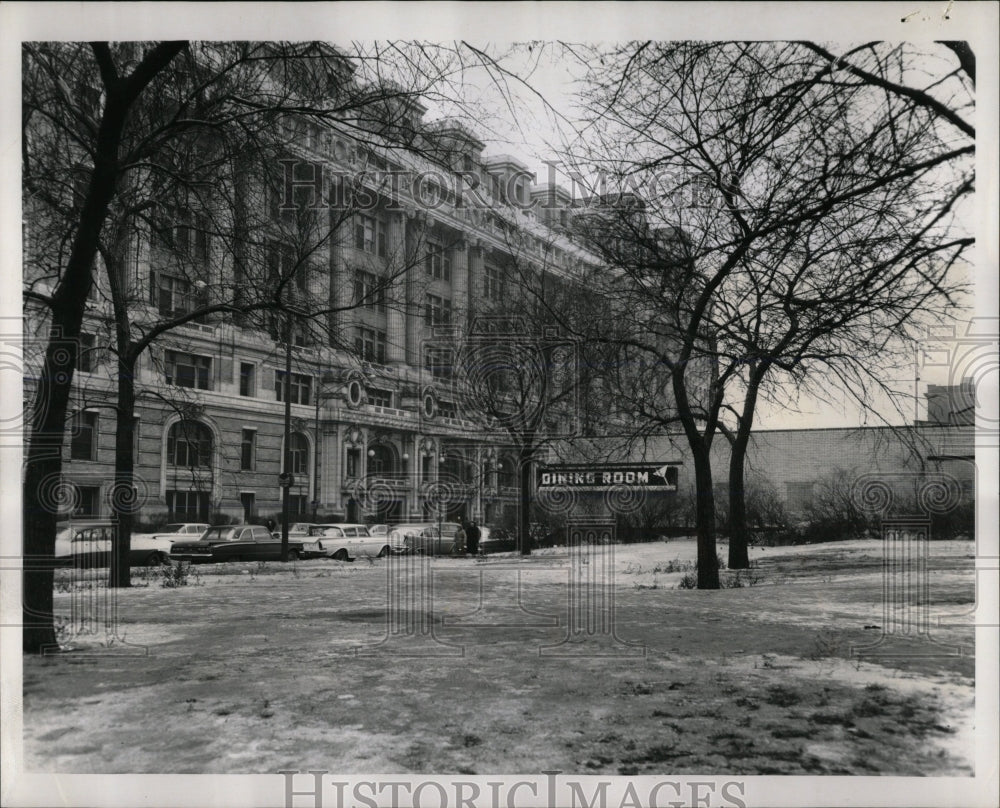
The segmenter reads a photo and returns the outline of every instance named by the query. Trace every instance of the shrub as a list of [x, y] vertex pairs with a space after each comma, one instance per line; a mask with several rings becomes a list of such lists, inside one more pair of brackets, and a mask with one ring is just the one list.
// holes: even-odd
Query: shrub
[[807, 543], [833, 541], [866, 536], [873, 526], [872, 520], [855, 503], [852, 489], [854, 480], [858, 477], [856, 472], [835, 467], [831, 473], [815, 482], [811, 504], [806, 511], [807, 520], [798, 530], [800, 541]]
[[180, 562], [175, 564], [170, 564], [162, 567], [162, 573], [161, 586], [164, 588], [175, 588], [188, 585], [191, 571], [191, 566], [189, 562]]
[[[783, 502], [774, 483], [764, 474], [757, 472], [751, 472], [746, 475], [744, 493], [744, 499], [747, 526], [751, 531], [780, 530], [788, 528], [790, 521]], [[729, 519], [730, 491], [728, 486], [722, 485], [715, 489], [716, 520], [720, 533], [727, 535], [730, 531]]]

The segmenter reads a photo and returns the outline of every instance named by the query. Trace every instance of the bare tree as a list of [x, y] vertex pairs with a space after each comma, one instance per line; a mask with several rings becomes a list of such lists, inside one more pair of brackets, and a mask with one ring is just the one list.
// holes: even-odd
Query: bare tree
[[547, 447], [575, 433], [579, 427], [579, 395], [590, 376], [579, 343], [561, 332], [549, 312], [554, 310], [582, 312], [580, 291], [570, 279], [556, 275], [553, 268], [527, 258], [516, 230], [511, 230], [508, 240], [510, 252], [498, 266], [491, 282], [494, 286], [479, 315], [471, 321], [456, 357], [457, 382], [461, 395], [462, 415], [477, 422], [516, 456], [518, 469], [518, 512], [517, 549], [523, 556], [531, 553], [530, 525], [535, 466]]
[[[730, 489], [730, 567], [747, 566], [743, 470], [747, 445], [760, 400], [788, 404], [789, 383], [822, 393], [834, 383], [865, 400], [872, 389], [885, 389], [881, 371], [912, 351], [907, 342], [919, 326], [948, 316], [963, 290], [962, 263], [972, 241], [958, 223], [964, 199], [972, 192], [972, 144], [965, 129], [930, 101], [936, 91], [962, 96], [969, 88], [949, 66], [932, 77], [941, 87], [914, 97], [896, 78], [921, 63], [922, 55], [905, 48], [867, 44], [831, 61], [809, 46], [791, 43], [640, 43], [603, 53], [603, 68], [590, 74], [591, 127], [577, 157], [599, 168], [617, 190], [634, 191], [642, 210], [629, 210], [621, 194], [613, 212], [587, 225], [590, 243], [601, 247], [627, 288], [617, 296], [637, 313], [621, 344], [631, 354], [630, 375], [670, 381], [674, 400], [641, 398], [635, 412], [657, 424], [681, 423], [694, 456], [698, 489], [699, 559], [715, 547], [710, 528], [711, 477], [707, 449], [719, 428], [731, 438]], [[843, 65], [873, 52], [886, 80], [874, 82]], [[706, 388], [697, 406], [692, 406], [690, 383]], [[704, 363], [695, 373], [691, 361]]]
[[[419, 131], [420, 98], [432, 97], [453, 107], [459, 94], [443, 87], [468, 67], [453, 46], [395, 43], [357, 45], [351, 55], [320, 43], [179, 43], [30, 44], [24, 47], [24, 190], [32, 253], [26, 267], [26, 306], [42, 306], [51, 320], [45, 362], [40, 374], [28, 446], [24, 494], [26, 575], [24, 648], [32, 651], [53, 645], [51, 587], [56, 514], [50, 490], [61, 485], [61, 450], [81, 328], [100, 255], [107, 276], [99, 287], [105, 319], [113, 330], [117, 367], [116, 479], [111, 501], [120, 525], [110, 580], [117, 585], [128, 585], [127, 552], [132, 518], [134, 373], [139, 356], [164, 335], [183, 325], [208, 318], [234, 318], [280, 329], [285, 342], [295, 340], [294, 319], [325, 325], [329, 341], [339, 344], [338, 314], [383, 293], [394, 281], [388, 276], [366, 286], [360, 298], [337, 294], [310, 298], [310, 277], [331, 241], [345, 236], [340, 226], [360, 207], [372, 204], [372, 181], [338, 188], [334, 206], [292, 205], [291, 218], [267, 213], [287, 185], [278, 165], [303, 162], [286, 144], [306, 142], [315, 152], [331, 147], [331, 128], [349, 138], [352, 163], [359, 145], [426, 156], [448, 165], [454, 155]], [[159, 296], [164, 288], [135, 277], [136, 234], [145, 234], [169, 265], [171, 306], [151, 297], [152, 311], [137, 311], [136, 294], [146, 287]], [[204, 277], [209, 252], [229, 274]]]

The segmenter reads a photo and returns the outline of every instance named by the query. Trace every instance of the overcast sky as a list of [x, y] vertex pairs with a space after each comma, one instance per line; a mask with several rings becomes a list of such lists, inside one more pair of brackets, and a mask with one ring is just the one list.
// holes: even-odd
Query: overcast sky
[[[691, 39], [740, 38], [799, 38], [848, 41], [861, 39], [976, 39], [977, 54], [984, 65], [977, 90], [989, 114], [980, 116], [979, 187], [996, 188], [996, 80], [995, 7], [980, 20], [983, 4], [918, 3], [622, 4], [377, 4], [204, 4], [179, 15], [168, 5], [123, 6], [112, 4], [4, 4], [6, 26], [0, 74], [5, 77], [1, 151], [7, 186], [3, 201], [3, 281], [13, 292], [3, 296], [2, 313], [16, 323], [19, 316], [19, 256], [10, 233], [19, 231], [18, 127], [17, 81], [20, 39], [142, 39], [167, 38], [324, 39], [340, 42], [356, 39], [398, 37], [439, 41], [463, 39], [478, 43], [528, 41], [615, 41], [632, 38]], [[583, 68], [556, 46], [524, 48], [506, 63], [555, 109], [555, 114], [525, 87], [517, 88], [517, 124], [498, 100], [493, 104], [496, 114], [478, 123], [489, 153], [510, 153], [525, 162], [541, 182], [548, 179], [545, 161], [572, 132], [559, 115], [573, 117], [573, 83]], [[980, 241], [975, 305], [978, 315], [996, 317], [997, 279], [996, 201], [990, 196], [977, 209]], [[856, 425], [873, 421], [849, 402], [831, 405], [802, 399], [796, 412], [762, 410], [758, 424], [764, 428]], [[945, 384], [961, 376], [961, 350], [952, 345], [949, 363], [920, 360], [920, 398], [927, 383]], [[917, 357], [907, 367], [898, 367], [891, 382], [901, 391], [913, 394]], [[997, 386], [995, 361], [966, 364], [995, 390]], [[914, 408], [912, 401], [902, 404], [909, 421]], [[503, 53], [507, 47], [493, 44], [493, 53]]]

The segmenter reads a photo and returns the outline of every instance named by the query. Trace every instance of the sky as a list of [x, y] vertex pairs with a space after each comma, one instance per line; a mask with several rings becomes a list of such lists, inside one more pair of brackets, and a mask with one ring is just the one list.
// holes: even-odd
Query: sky
[[[584, 67], [552, 42], [614, 41], [638, 37], [711, 39], [734, 33], [745, 38], [794, 37], [856, 41], [859, 37], [952, 39], [979, 36], [976, 47], [982, 63], [990, 64], [997, 47], [989, 37], [991, 26], [977, 26], [970, 4], [944, 10], [943, 3], [828, 5], [825, 13], [815, 4], [756, 4], [751, 15], [748, 4], [630, 4], [628, 14], [621, 14], [618, 6], [601, 3], [586, 5], [587, 13], [575, 13], [579, 7], [560, 3], [499, 6], [432, 4], [413, 6], [384, 4], [223, 5], [229, 11], [252, 9], [253, 13], [204, 13], [185, 18], [147, 7], [142, 14], [127, 15], [96, 3], [85, 16], [74, 4], [63, 6], [64, 14], [40, 14], [28, 4], [8, 3], [4, 5], [19, 15], [5, 45], [6, 76], [16, 76], [17, 51], [9, 48], [19, 29], [26, 38], [97, 38], [142, 39], [186, 36], [212, 38], [314, 38], [328, 33], [330, 42], [401, 36], [442, 41], [466, 39], [497, 54], [507, 52], [509, 42], [536, 42], [542, 44], [520, 47], [503, 64], [526, 78], [531, 88], [510, 83], [517, 107], [516, 126], [498, 99], [483, 105], [498, 112], [477, 123], [490, 154], [512, 153], [536, 172], [538, 181], [548, 181], [550, 169], [546, 162], [573, 131], [559, 116], [573, 117], [572, 90]], [[796, 411], [762, 408], [758, 424], [763, 428], [849, 426], [872, 422], [871, 415], [833, 394], [832, 403], [801, 399]], [[976, 210], [981, 237], [975, 274], [978, 286], [971, 315], [996, 317], [996, 202], [990, 198]], [[895, 368], [893, 384], [912, 397], [916, 375], [919, 400], [928, 384], [945, 384], [955, 380], [956, 366], [928, 361], [921, 355], [906, 367]], [[982, 186], [996, 190], [996, 115], [980, 120], [981, 142], [995, 145], [980, 151]], [[3, 106], [4, 166], [11, 178], [17, 178], [17, 104]], [[3, 282], [15, 285], [20, 274], [13, 251], [3, 250]], [[16, 194], [4, 195], [4, 227], [17, 229]], [[984, 84], [981, 76], [979, 92], [985, 106], [996, 108], [996, 83]], [[18, 295], [3, 295], [3, 316], [19, 317]], [[995, 388], [996, 367], [975, 370]], [[914, 408], [912, 399], [901, 404], [908, 420]], [[16, 82], [4, 97], [16, 100]], [[884, 401], [877, 409], [886, 414], [892, 410]], [[968, 327], [962, 321], [955, 326], [959, 335]], [[507, 14], [485, 15], [505, 7]], [[6, 184], [16, 190], [18, 180]], [[539, 100], [541, 95], [556, 113]]]

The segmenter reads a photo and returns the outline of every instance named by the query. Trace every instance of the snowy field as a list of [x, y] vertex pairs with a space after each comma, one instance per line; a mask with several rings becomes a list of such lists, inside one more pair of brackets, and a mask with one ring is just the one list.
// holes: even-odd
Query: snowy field
[[[966, 776], [973, 773], [974, 650], [971, 612], [975, 604], [973, 542], [933, 542], [926, 584], [886, 611], [881, 541], [752, 549], [753, 569], [739, 573], [739, 586], [709, 592], [679, 588], [693, 570], [694, 541], [680, 541], [595, 547], [578, 556], [561, 547], [539, 551], [530, 557], [440, 558], [208, 565], [195, 569], [183, 587], [163, 587], [161, 571], [136, 570], [133, 589], [113, 593], [119, 621], [113, 633], [89, 633], [110, 596], [96, 581], [59, 579], [56, 606], [66, 623], [64, 655], [24, 659], [24, 753], [28, 771], [92, 773], [265, 773], [291, 768], [341, 772], [504, 773], [551, 770], [589, 774], [874, 774]], [[910, 574], [897, 569], [889, 578], [900, 582]]]

